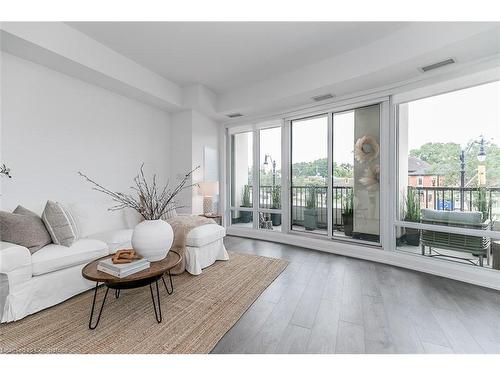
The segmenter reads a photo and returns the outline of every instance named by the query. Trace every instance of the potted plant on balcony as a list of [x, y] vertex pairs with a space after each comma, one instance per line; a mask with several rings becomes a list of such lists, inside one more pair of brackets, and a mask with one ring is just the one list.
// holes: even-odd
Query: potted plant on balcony
[[309, 187], [308, 190], [308, 195], [306, 201], [306, 207], [304, 210], [304, 226], [306, 230], [315, 230], [317, 227], [317, 223], [318, 219], [317, 214], [317, 193], [315, 187]]
[[[251, 190], [249, 185], [244, 185], [242, 193], [242, 203], [240, 207], [249, 208], [253, 207], [252, 206], [250, 200], [250, 196]], [[252, 216], [252, 212], [250, 211], [240, 211], [240, 221], [243, 223], [249, 223], [251, 220]]]
[[342, 218], [344, 230], [344, 234], [347, 236], [352, 236], [353, 230], [353, 197], [352, 192], [348, 191], [346, 195], [346, 200], [345, 198], [344, 206], [342, 212]]
[[[281, 190], [280, 186], [274, 186], [272, 189], [272, 199], [271, 208], [274, 209], [280, 209], [281, 207]], [[271, 217], [272, 225], [275, 226], [280, 226], [281, 224], [281, 214], [275, 213], [271, 213]]]
[[[404, 220], [411, 222], [420, 222], [420, 202], [419, 195], [417, 194], [415, 189], [409, 188], [405, 201], [405, 211]], [[412, 228], [405, 228], [405, 241], [408, 245], [415, 246], [419, 246], [420, 242], [420, 230]]]
[[490, 208], [488, 202], [487, 191], [485, 187], [480, 187], [477, 192], [477, 198], [476, 205], [477, 211], [481, 212], [482, 214], [482, 220], [484, 221], [488, 219], [489, 218]]

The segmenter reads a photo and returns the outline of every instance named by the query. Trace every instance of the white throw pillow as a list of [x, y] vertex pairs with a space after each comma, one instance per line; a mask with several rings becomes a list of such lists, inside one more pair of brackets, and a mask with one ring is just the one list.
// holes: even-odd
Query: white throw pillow
[[41, 217], [50, 235], [52, 240], [55, 244], [69, 247], [77, 240], [80, 238], [79, 228], [71, 212], [68, 210], [59, 202], [47, 201], [47, 202]]
[[82, 202], [72, 203], [68, 205], [69, 210], [71, 211], [79, 227], [82, 237], [87, 237], [97, 233], [120, 229], [124, 229], [128, 227], [123, 210], [113, 211], [109, 211], [108, 208], [113, 206], [113, 202], [92, 201], [90, 202]]

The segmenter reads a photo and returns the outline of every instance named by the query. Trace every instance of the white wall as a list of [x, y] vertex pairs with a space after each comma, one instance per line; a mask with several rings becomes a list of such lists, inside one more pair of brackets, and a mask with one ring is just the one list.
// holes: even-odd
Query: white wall
[[[193, 177], [194, 182], [199, 182], [204, 180], [205, 173], [204, 168], [204, 148], [209, 147], [218, 151], [219, 149], [219, 127], [218, 123], [206, 116], [196, 111], [193, 111], [192, 136], [192, 159], [193, 167], [200, 166], [200, 168]], [[199, 195], [198, 188], [193, 188], [192, 209], [192, 213], [203, 213], [203, 197]], [[218, 197], [214, 197], [214, 204], [218, 201]]]
[[143, 161], [147, 172], [156, 172], [163, 181], [170, 176], [169, 150], [170, 146], [170, 115], [163, 111], [127, 98], [6, 53], [2, 53], [1, 80], [1, 160], [12, 169], [13, 179], [2, 179], [2, 210], [13, 210], [19, 203], [40, 213], [47, 198], [64, 202], [102, 200], [102, 195], [96, 192], [76, 174], [82, 171], [109, 188], [120, 191], [127, 190]]
[[[183, 176], [193, 168], [192, 159], [192, 144], [191, 140], [192, 130], [192, 110], [185, 111], [176, 113], [172, 115], [172, 119], [171, 134], [173, 141], [170, 148], [171, 172], [171, 183], [176, 185]], [[186, 207], [176, 210], [180, 213], [192, 213], [192, 189], [187, 189], [179, 194], [175, 202]], [[190, 179], [188, 184], [192, 184], [192, 179]]]
[[[193, 110], [188, 110], [176, 113], [172, 117], [172, 137], [175, 141], [171, 145], [171, 179], [177, 181], [187, 172], [199, 166], [201, 167], [193, 174], [191, 183], [197, 183], [204, 180], [204, 151], [205, 145], [219, 151], [218, 139], [219, 135], [219, 126], [217, 122], [202, 114]], [[177, 211], [183, 213], [189, 213], [198, 214], [203, 212], [203, 197], [199, 195], [197, 186], [179, 195], [178, 203], [182, 204], [187, 206]]]

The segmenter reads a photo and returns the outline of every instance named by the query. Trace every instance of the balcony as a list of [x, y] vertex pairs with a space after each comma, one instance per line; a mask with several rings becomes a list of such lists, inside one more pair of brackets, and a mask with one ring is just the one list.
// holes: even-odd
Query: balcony
[[[488, 228], [492, 228], [500, 217], [500, 188], [466, 188], [462, 189], [458, 187], [407, 187], [412, 189], [419, 198], [420, 207], [437, 211], [462, 211], [467, 212], [478, 211], [481, 206], [487, 213], [486, 218], [490, 223]], [[327, 235], [328, 220], [327, 197], [327, 186], [293, 186], [291, 190], [291, 216], [292, 230], [305, 231], [312, 233]], [[333, 188], [332, 213], [332, 226], [336, 234], [344, 235], [344, 224], [342, 218], [346, 201], [352, 193], [352, 186], [338, 186]], [[473, 254], [453, 250], [449, 247], [444, 248], [434, 247], [432, 256], [441, 256], [461, 262], [479, 264], [478, 257]], [[306, 229], [304, 215], [307, 209], [308, 196], [314, 191], [316, 198], [316, 227]], [[259, 194], [259, 208], [272, 208], [272, 186], [261, 186]], [[401, 232], [398, 239], [398, 250], [421, 254], [421, 243], [419, 238], [417, 245], [408, 244], [405, 240], [405, 233]], [[463, 202], [461, 198], [463, 194]]]
[[[291, 198], [292, 230], [305, 231], [327, 235], [328, 220], [327, 197], [327, 186], [295, 186], [291, 188]], [[343, 232], [343, 223], [342, 219], [343, 209], [348, 196], [352, 191], [352, 187], [347, 186], [333, 187], [332, 216], [332, 222], [335, 230]], [[304, 224], [304, 215], [307, 209], [307, 201], [312, 191], [316, 198], [315, 201], [316, 221], [315, 226], [306, 228]], [[261, 186], [259, 194], [259, 204], [260, 208], [272, 208], [272, 186]]]
[[[418, 202], [419, 210], [418, 221], [424, 224], [433, 224], [458, 228], [481, 230], [488, 231], [492, 229], [499, 230], [500, 206], [500, 188], [489, 187], [483, 188], [437, 187], [408, 187], [408, 196], [413, 193]], [[484, 236], [475, 236], [451, 232], [440, 232], [429, 230], [415, 230], [401, 228], [397, 240], [398, 250], [429, 256], [441, 257], [459, 262], [483, 266], [486, 259], [486, 266], [491, 265], [492, 250], [491, 241], [486, 232]]]

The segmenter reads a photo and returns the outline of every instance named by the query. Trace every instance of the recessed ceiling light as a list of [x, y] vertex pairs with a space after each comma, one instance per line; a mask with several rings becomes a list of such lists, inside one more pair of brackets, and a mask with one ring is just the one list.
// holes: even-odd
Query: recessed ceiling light
[[447, 65], [452, 64], [456, 62], [453, 58], [451, 58], [431, 64], [420, 68], [421, 71], [425, 72], [439, 68]]
[[325, 94], [317, 96], [312, 97], [312, 100], [316, 101], [316, 102], [325, 100], [334, 98], [334, 95], [330, 93], [326, 94]]

